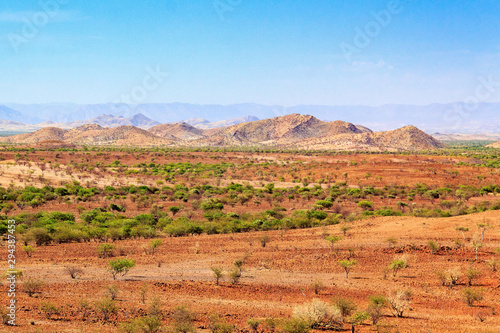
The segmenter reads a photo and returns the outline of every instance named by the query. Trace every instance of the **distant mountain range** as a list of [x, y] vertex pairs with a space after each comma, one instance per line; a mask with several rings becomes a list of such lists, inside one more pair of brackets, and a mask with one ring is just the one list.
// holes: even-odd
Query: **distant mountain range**
[[162, 124], [154, 126], [146, 130], [129, 125], [110, 128], [104, 128], [97, 124], [87, 124], [69, 130], [53, 127], [44, 128], [32, 133], [23, 134], [2, 138], [5, 143], [40, 145], [44, 147], [51, 144], [59, 146], [66, 145], [81, 145], [138, 146], [150, 147], [154, 146], [173, 147], [181, 146], [196, 147], [278, 147], [284, 149], [364, 150], [377, 151], [392, 151], [423, 150], [445, 147], [442, 143], [413, 126], [408, 126], [395, 130], [390, 131], [374, 132], [365, 127], [342, 121], [325, 122], [309, 115], [292, 114], [284, 116], [255, 121], [245, 122], [230, 126], [207, 129], [200, 129], [186, 123]]
[[[55, 103], [53, 104], [35, 104], [31, 105], [9, 104], [0, 107], [0, 119], [22, 122], [33, 125], [46, 121], [52, 121], [56, 123], [67, 123], [94, 118], [104, 114], [129, 118], [137, 114], [141, 114], [160, 123], [173, 123], [188, 120], [190, 124], [200, 120], [197, 118], [207, 119], [211, 122], [217, 122], [252, 115], [257, 118], [264, 119], [291, 114], [310, 114], [319, 119], [331, 121], [341, 119], [352, 123], [363, 124], [375, 130], [387, 130], [412, 125], [422, 129], [429, 133], [463, 133], [467, 134], [480, 133], [500, 133], [500, 103], [480, 103], [476, 105], [470, 106], [459, 103], [441, 104], [433, 104], [424, 106], [408, 105], [386, 105], [377, 107], [361, 106], [332, 106], [302, 105], [289, 107], [279, 106], [270, 106], [250, 103], [229, 105], [202, 105], [178, 103], [158, 104], [143, 104], [133, 105], [108, 103], [104, 104], [81, 105], [66, 103]], [[206, 128], [202, 121], [194, 124]]]
[[[73, 129], [88, 124], [94, 124], [109, 128], [124, 126], [132, 126], [143, 129], [147, 129], [160, 124], [160, 123], [147, 117], [142, 114], [137, 114], [127, 118], [120, 116], [115, 116], [107, 114], [109, 115], [100, 115], [94, 118], [85, 120], [79, 120], [66, 123], [63, 123], [51, 121], [45, 121], [35, 125], [27, 124], [19, 122], [0, 119], [0, 131], [5, 132], [32, 132], [42, 128], [50, 127], [54, 127], [62, 129]], [[251, 116], [237, 118], [215, 122], [211, 122], [204, 119], [192, 119], [185, 121], [192, 123], [196, 128], [207, 129], [235, 125], [243, 122], [259, 120], [258, 118]]]

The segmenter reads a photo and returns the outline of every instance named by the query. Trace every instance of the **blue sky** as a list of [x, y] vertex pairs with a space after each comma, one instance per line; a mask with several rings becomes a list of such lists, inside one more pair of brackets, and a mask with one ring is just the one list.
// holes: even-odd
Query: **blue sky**
[[[124, 101], [124, 96], [132, 96], [133, 103], [178, 102], [206, 104], [258, 103], [290, 106], [301, 104], [346, 105], [420, 104], [460, 102], [475, 94], [481, 77], [497, 83], [489, 94], [481, 98], [481, 102], [500, 102], [500, 3], [496, 1], [409, 1], [361, 1], [317, 0], [313, 1], [203, 0], [198, 1], [160, 0], [140, 1], [26, 0], [3, 2], [0, 9], [0, 103], [38, 103], [55, 102], [100, 103]], [[155, 81], [148, 73], [158, 70], [169, 75]], [[373, 13], [379, 13], [385, 21], [377, 22]], [[347, 57], [346, 49], [353, 52]]]

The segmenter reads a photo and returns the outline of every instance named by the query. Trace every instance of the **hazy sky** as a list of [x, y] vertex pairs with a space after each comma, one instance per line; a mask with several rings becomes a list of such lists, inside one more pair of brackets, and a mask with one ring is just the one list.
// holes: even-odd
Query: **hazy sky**
[[94, 1], [71, 0], [1, 1], [0, 14], [0, 103], [34, 103], [57, 102], [93, 103], [116, 102], [181, 102], [207, 104], [226, 104], [250, 102], [281, 105], [314, 104], [338, 105], [423, 104], [462, 101], [477, 93], [478, 87], [484, 87], [479, 78], [494, 82], [488, 85], [489, 94], [480, 91], [481, 102], [500, 102], [500, 1], [392, 1], [286, 0], [276, 1], [242, 0], [146, 0], [142, 1], [118, 0]]

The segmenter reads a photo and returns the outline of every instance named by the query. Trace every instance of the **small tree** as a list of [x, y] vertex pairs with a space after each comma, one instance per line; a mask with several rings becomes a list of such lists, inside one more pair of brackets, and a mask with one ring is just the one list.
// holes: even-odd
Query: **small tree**
[[466, 278], [467, 277], [469, 286], [473, 286], [472, 285], [473, 280], [479, 278], [482, 274], [480, 271], [474, 268], [470, 267], [465, 273]]
[[411, 296], [410, 292], [406, 290], [399, 290], [390, 294], [387, 298], [388, 303], [393, 313], [396, 317], [403, 317], [403, 314], [409, 304]]
[[270, 241], [270, 237], [268, 235], [264, 235], [259, 238], [259, 242], [260, 241], [262, 247], [266, 247], [266, 244]]
[[312, 284], [312, 288], [315, 294], [318, 295], [322, 289], [323, 290], [325, 288], [323, 282], [320, 280], [315, 280]]
[[500, 264], [500, 262], [494, 257], [493, 256], [490, 260], [486, 261], [486, 262], [488, 266], [491, 270], [491, 271], [495, 272], [497, 271]]
[[218, 287], [220, 279], [223, 278], [223, 270], [221, 268], [217, 267], [211, 267], [211, 269], [213, 273], [214, 277], [216, 280], [216, 284]]
[[239, 280], [241, 277], [240, 270], [239, 272], [238, 268], [234, 267], [229, 273], [229, 278], [231, 279], [231, 283], [233, 284], [237, 284], [239, 281]]
[[469, 228], [465, 227], [457, 227], [456, 230], [461, 232], [465, 243], [466, 240], [465, 237], [465, 232], [469, 231]]
[[99, 256], [99, 258], [103, 258], [112, 257], [113, 255], [114, 249], [114, 245], [109, 243], [102, 243], [104, 244], [100, 244], [97, 248], [97, 252]]
[[157, 248], [163, 244], [162, 240], [160, 239], [152, 239], [150, 242], [149, 247], [151, 251], [151, 254], [154, 254]]
[[114, 301], [109, 298], [105, 298], [101, 300], [100, 300], [95, 303], [95, 311], [101, 315], [101, 320], [102, 318], [103, 322], [108, 322], [111, 316], [112, 315], [117, 313], [118, 311], [118, 307]]
[[353, 259], [354, 260], [344, 260], [338, 261], [338, 262], [343, 269], [344, 269], [346, 274], [346, 278], [348, 278], [348, 275], [351, 270], [357, 265], [357, 261]]
[[42, 304], [41, 309], [44, 313], [47, 319], [51, 320], [53, 316], [58, 314], [60, 313], [60, 309], [57, 306], [50, 302], [47, 302]]
[[209, 327], [212, 333], [233, 333], [235, 330], [235, 326], [231, 324], [228, 323], [225, 319], [220, 317], [221, 316], [216, 313], [210, 316], [210, 320]]
[[382, 316], [382, 310], [386, 307], [388, 303], [387, 298], [382, 295], [378, 295], [376, 296], [371, 296], [369, 299], [370, 302], [368, 308], [367, 307], [367, 312], [371, 319], [373, 323], [373, 325], [376, 325]]
[[148, 290], [148, 286], [146, 282], [145, 281], [141, 287], [140, 291], [141, 299], [142, 303], [145, 304], [146, 298], [146, 294]]
[[486, 229], [490, 227], [490, 225], [486, 223], [479, 223], [478, 226], [480, 228], [481, 234], [481, 241], [485, 240], [484, 239], [484, 233]]
[[108, 262], [109, 266], [108, 270], [110, 271], [112, 275], [114, 280], [116, 280], [116, 277], [121, 275], [122, 276], [126, 275], [131, 268], [135, 266], [135, 261], [134, 261], [130, 259], [124, 259], [116, 258], [118, 259], [111, 260]]
[[483, 299], [483, 294], [482, 290], [478, 290], [471, 288], [464, 288], [462, 291], [462, 296], [465, 303], [469, 306], [473, 306], [474, 303]]
[[393, 276], [396, 277], [397, 273], [400, 269], [407, 268], [407, 261], [403, 258], [397, 258], [390, 262], [389, 267], [393, 272]]
[[41, 288], [45, 283], [45, 282], [41, 280], [37, 280], [32, 278], [28, 278], [27, 280], [23, 282], [23, 291], [28, 294], [29, 297], [32, 297], [35, 293], [39, 293], [41, 289]]
[[173, 311], [172, 317], [173, 321], [171, 329], [174, 333], [195, 333], [196, 329], [193, 323], [195, 319], [195, 315], [187, 308], [183, 306], [177, 306]]
[[241, 275], [243, 268], [242, 269], [244, 262], [242, 259], [236, 259], [233, 263], [233, 264], [238, 270], [240, 274]]
[[249, 319], [247, 319], [247, 323], [250, 328], [252, 329], [253, 333], [258, 333], [258, 327], [262, 322], [262, 320], [251, 318]]
[[347, 225], [342, 225], [341, 227], [341, 231], [342, 231], [344, 236], [347, 236], [347, 232], [351, 229], [351, 227]]
[[177, 206], [171, 206], [170, 205], [169, 210], [172, 214], [174, 217], [180, 210], [181, 209]]
[[477, 234], [475, 234], [472, 239], [471, 241], [471, 245], [475, 252], [476, 258], [475, 256], [475, 261], [477, 261], [478, 257], [478, 251], [483, 245]]
[[24, 251], [25, 251], [28, 257], [31, 257], [32, 253], [36, 251], [37, 249], [30, 246], [30, 245], [26, 245], [22, 247]]
[[346, 318], [352, 314], [355, 311], [357, 307], [353, 301], [351, 300], [339, 297], [340, 298], [337, 298], [333, 299], [333, 303], [334, 307], [338, 309], [340, 312], [341, 317], [341, 321], [344, 322]]
[[435, 242], [431, 240], [429, 241], [428, 242], [428, 247], [430, 248], [431, 252], [431, 254], [435, 254], [439, 251], [440, 247], [440, 245]]
[[66, 272], [69, 274], [72, 279], [74, 279], [78, 278], [78, 276], [83, 274], [83, 270], [79, 267], [74, 265], [70, 265], [65, 267]]
[[110, 299], [114, 301], [116, 298], [118, 294], [119, 289], [118, 288], [116, 285], [109, 285], [105, 287], [109, 295]]
[[331, 245], [331, 250], [333, 253], [334, 249], [334, 244], [340, 241], [343, 238], [340, 236], [327, 236], [329, 237], [325, 237], [325, 241], [326, 239]]
[[389, 247], [390, 247], [394, 248], [397, 243], [397, 239], [394, 237], [391, 237], [387, 238], [386, 242], [389, 243]]

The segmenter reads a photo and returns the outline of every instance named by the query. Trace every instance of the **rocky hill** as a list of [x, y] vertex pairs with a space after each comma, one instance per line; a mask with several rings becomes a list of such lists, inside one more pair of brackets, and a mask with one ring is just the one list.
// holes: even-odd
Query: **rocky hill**
[[205, 138], [204, 131], [190, 125], [186, 123], [176, 123], [174, 124], [163, 124], [155, 126], [149, 129], [148, 132], [160, 137], [165, 138], [176, 140], [184, 140], [188, 141], [201, 139]]
[[7, 137], [2, 140], [11, 143], [25, 143], [30, 144], [53, 140], [74, 144], [98, 145], [139, 146], [148, 147], [152, 146], [231, 147], [276, 147], [287, 149], [361, 150], [384, 151], [424, 150], [444, 147], [444, 145], [419, 129], [413, 126], [407, 126], [393, 131], [373, 132], [365, 127], [342, 121], [325, 122], [308, 115], [292, 114], [285, 116], [243, 123], [227, 127], [203, 130], [185, 123], [165, 124], [154, 126], [147, 131], [133, 126], [123, 126], [112, 128], [104, 128], [96, 124], [84, 125], [70, 130], [66, 130], [52, 127], [42, 129], [32, 133]]
[[123, 126], [112, 128], [104, 128], [96, 124], [85, 125], [69, 130], [50, 127], [42, 129], [32, 133], [22, 134], [4, 138], [2, 141], [9, 143], [19, 143], [34, 144], [46, 141], [59, 141], [74, 144], [89, 145], [141, 146], [145, 147], [171, 145], [174, 141], [159, 137], [139, 128], [132, 126]]
[[489, 145], [486, 147], [493, 148], [500, 148], [500, 141], [498, 142], [496, 142]]
[[206, 131], [207, 138], [195, 143], [200, 145], [215, 146], [280, 146], [298, 142], [306, 139], [322, 137], [330, 135], [362, 133], [370, 130], [363, 128], [359, 128], [353, 124], [340, 121], [330, 122], [324, 122], [312, 116], [308, 115], [291, 114], [285, 116], [256, 121], [244, 123], [228, 127]]

